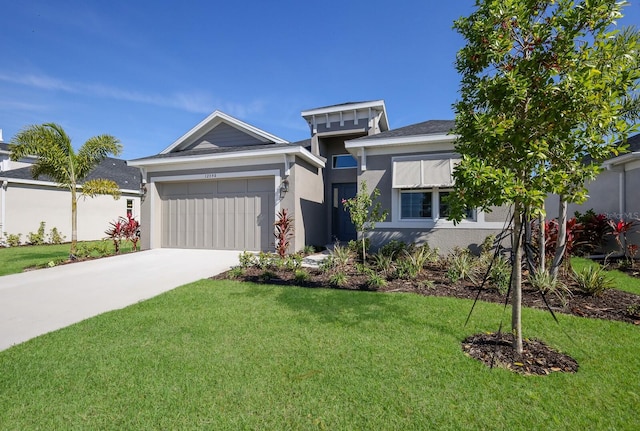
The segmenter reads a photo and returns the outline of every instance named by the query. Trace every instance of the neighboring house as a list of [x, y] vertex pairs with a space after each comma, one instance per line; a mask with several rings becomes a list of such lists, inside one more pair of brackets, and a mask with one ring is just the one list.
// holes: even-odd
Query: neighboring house
[[14, 161], [10, 160], [9, 144], [2, 141], [2, 129], [0, 129], [0, 172], [2, 172], [10, 170], [28, 166], [32, 164], [36, 159], [33, 157], [25, 157], [18, 161]]
[[[26, 241], [26, 235], [30, 232], [37, 232], [40, 222], [44, 221], [46, 234], [55, 226], [65, 237], [68, 242], [71, 238], [71, 196], [68, 189], [59, 187], [43, 175], [37, 181], [32, 178], [30, 163], [27, 166], [0, 172], [0, 242], [5, 239], [5, 234], [22, 234], [22, 241]], [[78, 240], [94, 240], [103, 238], [110, 222], [130, 212], [134, 217], [138, 218], [140, 211], [141, 194], [140, 189], [141, 183], [139, 170], [128, 166], [124, 160], [107, 158], [88, 175], [86, 179], [101, 178], [114, 180], [119, 186], [122, 194], [119, 200], [114, 200], [112, 196], [78, 197]]]
[[[615, 220], [635, 221], [637, 223], [628, 237], [628, 241], [633, 244], [640, 245], [640, 189], [640, 133], [628, 138], [629, 151], [622, 155], [609, 159], [602, 164], [604, 170], [598, 175], [597, 179], [587, 184], [589, 199], [581, 205], [569, 204], [568, 209], [568, 216], [572, 217], [575, 211], [583, 213], [590, 209], [599, 214], [604, 214], [609, 218]], [[559, 199], [556, 195], [546, 200], [547, 219], [558, 218]]]
[[295, 234], [291, 248], [298, 251], [306, 245], [325, 245], [332, 242], [356, 239], [356, 233], [342, 202], [356, 195], [359, 184], [366, 180], [370, 190], [376, 187], [381, 191], [380, 202], [390, 212], [386, 221], [377, 225], [372, 237], [374, 248], [391, 239], [425, 242], [444, 251], [456, 246], [466, 247], [479, 244], [490, 234], [500, 232], [505, 225], [506, 211], [469, 213], [469, 218], [457, 226], [445, 220], [447, 210], [442, 199], [452, 187], [451, 173], [458, 156], [453, 151], [454, 136], [448, 135], [454, 121], [430, 121], [390, 131], [385, 104], [379, 101], [348, 103], [303, 111], [302, 116], [310, 126], [311, 138], [302, 142], [291, 143], [218, 111], [212, 114], [157, 155], [129, 161], [129, 165], [141, 168], [147, 196], [141, 208], [142, 247], [213, 248], [239, 250], [274, 250], [273, 224], [279, 209], [287, 208], [294, 219]]

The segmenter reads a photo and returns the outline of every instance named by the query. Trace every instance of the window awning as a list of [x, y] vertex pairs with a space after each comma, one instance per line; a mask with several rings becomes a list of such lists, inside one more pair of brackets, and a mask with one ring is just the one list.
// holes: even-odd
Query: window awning
[[454, 185], [453, 176], [453, 170], [455, 165], [461, 160], [457, 158], [448, 157], [435, 159], [429, 158], [393, 160], [393, 188], [414, 188], [437, 187], [450, 187]]

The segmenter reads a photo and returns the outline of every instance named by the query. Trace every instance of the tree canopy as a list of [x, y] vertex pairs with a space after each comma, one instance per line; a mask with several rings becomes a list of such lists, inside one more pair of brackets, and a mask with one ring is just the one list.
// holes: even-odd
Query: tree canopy
[[613, 0], [477, 0], [474, 13], [455, 21], [454, 28], [466, 39], [466, 44], [457, 54], [456, 67], [461, 76], [460, 98], [454, 105], [456, 120], [454, 132], [458, 137], [454, 148], [463, 158], [454, 171], [455, 190], [449, 197], [451, 219], [458, 223], [464, 218], [467, 208], [490, 210], [491, 206], [512, 205], [514, 210], [513, 234], [512, 308], [512, 330], [515, 336], [514, 347], [521, 352], [522, 338], [520, 323], [522, 228], [531, 216], [544, 213], [544, 202], [549, 194], [558, 194], [564, 201], [581, 203], [587, 198], [585, 182], [598, 176], [601, 161], [624, 151], [626, 137], [637, 128], [640, 81], [640, 35], [635, 29], [615, 27], [627, 3]]
[[82, 182], [82, 195], [93, 197], [99, 194], [110, 195], [117, 199], [120, 195], [120, 189], [114, 181], [106, 179], [94, 179], [83, 181], [96, 166], [110, 154], [117, 155], [122, 151], [122, 147], [117, 139], [110, 135], [101, 135], [90, 138], [76, 152], [73, 147], [70, 138], [59, 124], [48, 123], [40, 125], [32, 125], [23, 129], [13, 138], [10, 145], [11, 159], [16, 160], [26, 156], [37, 156], [32, 168], [32, 177], [37, 180], [40, 176], [47, 176], [61, 187], [66, 188], [71, 192], [72, 218], [72, 233], [71, 254], [74, 254], [77, 241], [77, 186]]

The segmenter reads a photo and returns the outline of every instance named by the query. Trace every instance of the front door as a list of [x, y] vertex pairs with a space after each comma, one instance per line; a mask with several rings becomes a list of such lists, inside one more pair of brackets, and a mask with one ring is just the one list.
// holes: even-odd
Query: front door
[[351, 220], [349, 212], [345, 208], [343, 204], [343, 200], [347, 200], [356, 196], [357, 192], [357, 183], [344, 183], [340, 184], [332, 184], [332, 239], [340, 241], [348, 241], [357, 239], [357, 232]]

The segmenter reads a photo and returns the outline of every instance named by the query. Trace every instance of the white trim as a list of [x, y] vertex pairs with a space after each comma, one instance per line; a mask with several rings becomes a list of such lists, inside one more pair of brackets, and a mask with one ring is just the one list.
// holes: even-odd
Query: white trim
[[191, 138], [196, 136], [206, 128], [203, 135], [214, 127], [223, 122], [255, 137], [264, 142], [289, 143], [285, 140], [233, 117], [218, 110], [211, 114], [175, 141], [159, 153], [164, 154], [168, 153]]
[[[174, 165], [182, 163], [191, 163], [209, 161], [247, 159], [252, 159], [277, 155], [298, 155], [309, 162], [313, 165], [320, 168], [324, 168], [325, 164], [322, 159], [314, 155], [303, 147], [295, 146], [296, 147], [275, 148], [266, 150], [262, 149], [238, 152], [222, 153], [216, 153], [201, 155], [182, 156], [151, 159], [142, 159], [127, 161], [128, 166], [142, 167]], [[259, 164], [256, 160], [255, 164]]]
[[257, 177], [280, 176], [280, 170], [261, 170], [259, 171], [243, 171], [219, 173], [209, 173], [197, 174], [177, 175], [155, 176], [152, 175], [150, 179], [152, 183], [155, 182], [170, 182], [193, 181], [214, 181], [220, 179], [238, 178], [247, 177]]
[[[6, 181], [10, 184], [17, 184], [32, 185], [48, 187], [56, 188], [64, 190], [68, 190], [68, 187], [60, 187], [57, 183], [49, 181], [36, 180], [24, 179], [5, 177], [0, 177], [0, 182]], [[126, 189], [119, 189], [122, 194], [134, 194], [139, 195], [141, 190]], [[76, 186], [78, 190], [82, 190], [82, 185], [80, 184]]]
[[615, 166], [627, 163], [627, 162], [640, 159], [640, 152], [633, 152], [631, 153], [623, 154], [623, 155], [610, 159], [606, 161], [602, 164], [602, 168], [607, 169], [611, 169], [611, 166]]
[[350, 149], [363, 148], [382, 147], [398, 145], [414, 145], [438, 143], [454, 143], [458, 135], [436, 134], [431, 135], [421, 135], [401, 137], [379, 138], [374, 138], [376, 135], [370, 138], [360, 138], [355, 140], [345, 141], [345, 148]]
[[[386, 222], [380, 223], [380, 227], [384, 224], [391, 228], [415, 228], [426, 229], [455, 227], [453, 221], [439, 217], [439, 200], [440, 192], [450, 192], [454, 189], [450, 187], [425, 187], [427, 188], [405, 189], [391, 189], [391, 222]], [[418, 193], [423, 192], [427, 192], [431, 193], [432, 205], [432, 217], [428, 218], [419, 218], [401, 219], [401, 198], [402, 192]], [[455, 226], [456, 227], [465, 226], [468, 228], [494, 228], [498, 225], [503, 226], [503, 223], [497, 222], [485, 222], [485, 212], [475, 209], [473, 219], [465, 219]]]
[[453, 222], [441, 219], [435, 222], [430, 219], [426, 219], [423, 221], [397, 221], [376, 223], [376, 230], [381, 229], [418, 229], [422, 230], [439, 229], [488, 229], [501, 230], [505, 227], [503, 222], [479, 222], [464, 220], [455, 226]]
[[629, 171], [637, 169], [640, 169], [640, 160], [636, 160], [626, 164], [625, 165], [624, 167], [625, 171]]
[[377, 101], [364, 102], [341, 105], [337, 105], [321, 108], [312, 109], [301, 112], [301, 116], [304, 117], [334, 113], [348, 111], [352, 111], [361, 110], [369, 108], [385, 108], [384, 100], [375, 100]]

